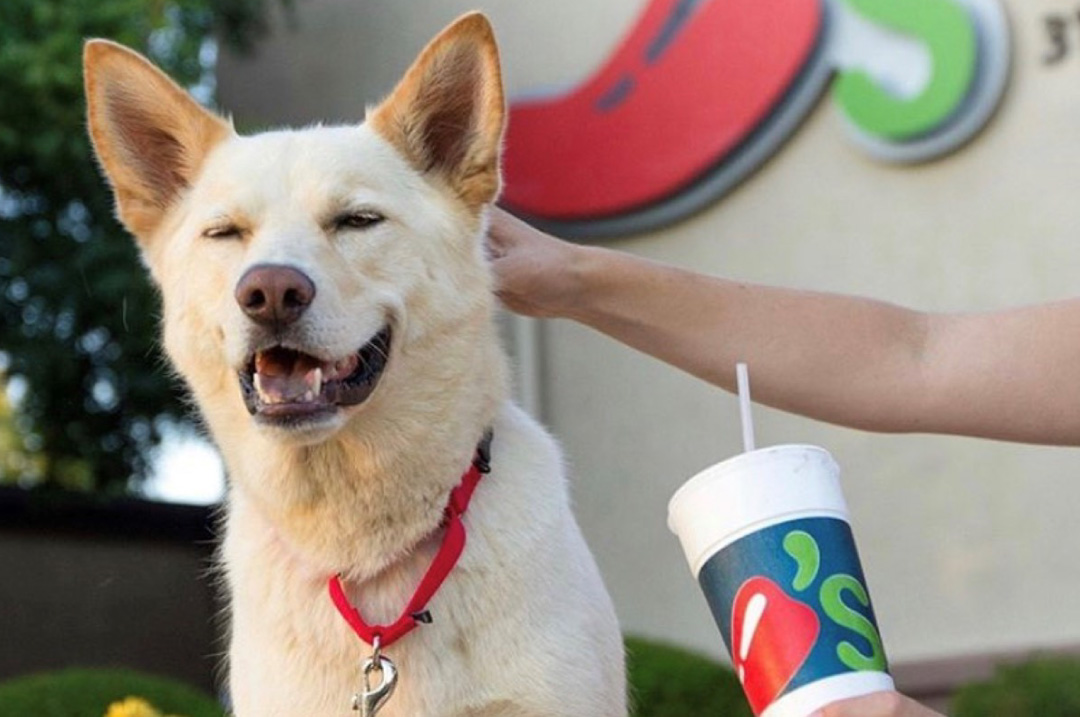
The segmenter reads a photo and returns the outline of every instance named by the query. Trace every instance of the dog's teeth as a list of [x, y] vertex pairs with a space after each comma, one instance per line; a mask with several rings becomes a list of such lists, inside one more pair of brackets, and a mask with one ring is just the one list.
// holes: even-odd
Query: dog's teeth
[[323, 373], [321, 367], [317, 367], [313, 372], [314, 376], [313, 377], [311, 393], [317, 396], [321, 393], [321, 391], [323, 380]]
[[302, 399], [305, 402], [313, 402], [315, 397], [312, 391], [308, 390], [304, 395]]
[[259, 397], [265, 402], [269, 402], [269, 398], [264, 390], [263, 386], [262, 375], [259, 373], [255, 373], [253, 377], [254, 386]]

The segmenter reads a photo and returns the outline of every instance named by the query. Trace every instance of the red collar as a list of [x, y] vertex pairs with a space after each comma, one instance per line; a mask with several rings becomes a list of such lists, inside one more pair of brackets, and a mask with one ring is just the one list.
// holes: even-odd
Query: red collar
[[490, 446], [493, 434], [489, 431], [478, 445], [473, 461], [458, 485], [451, 492], [444, 513], [445, 532], [439, 550], [400, 617], [391, 625], [370, 625], [349, 601], [344, 592], [339, 575], [331, 576], [328, 585], [330, 596], [337, 610], [361, 639], [374, 647], [377, 639], [380, 647], [385, 648], [406, 635], [420, 623], [430, 623], [432, 619], [426, 607], [456, 564], [465, 546], [467, 532], [461, 519], [483, 474], [490, 472]]

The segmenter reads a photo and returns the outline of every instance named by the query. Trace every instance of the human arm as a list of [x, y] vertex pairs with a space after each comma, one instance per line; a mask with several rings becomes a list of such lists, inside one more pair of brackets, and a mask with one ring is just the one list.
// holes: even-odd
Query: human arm
[[894, 692], [879, 692], [867, 696], [845, 700], [830, 705], [810, 717], [943, 717], [938, 713], [929, 709], [906, 697]]
[[1037, 443], [1080, 444], [1080, 299], [981, 314], [936, 314], [916, 311], [870, 299], [749, 284], [691, 272], [599, 247], [570, 244], [544, 234], [500, 210], [493, 211], [490, 240], [500, 297], [510, 309], [527, 315], [573, 319], [728, 390], [734, 390], [736, 361], [750, 364], [755, 400], [784, 410], [843, 425], [875, 431], [949, 433]]

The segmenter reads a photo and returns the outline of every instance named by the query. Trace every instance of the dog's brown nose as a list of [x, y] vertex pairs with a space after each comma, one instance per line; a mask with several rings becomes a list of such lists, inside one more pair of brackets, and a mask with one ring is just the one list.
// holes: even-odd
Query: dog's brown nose
[[284, 265], [262, 264], [251, 267], [240, 279], [235, 290], [235, 298], [242, 310], [253, 320], [262, 325], [282, 327], [294, 322], [305, 312], [315, 298], [316, 288], [310, 278], [297, 269]]

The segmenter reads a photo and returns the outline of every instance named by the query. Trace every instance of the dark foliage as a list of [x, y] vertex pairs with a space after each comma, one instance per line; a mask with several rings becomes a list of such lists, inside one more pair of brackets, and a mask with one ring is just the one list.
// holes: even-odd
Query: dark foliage
[[738, 680], [731, 670], [704, 657], [671, 645], [631, 637], [626, 639], [628, 680], [630, 684], [631, 717], [688, 717], [692, 715], [724, 715], [730, 717], [752, 717], [752, 713]]
[[993, 677], [985, 681], [967, 685], [955, 695], [950, 713], [957, 717], [1074, 717], [1080, 714], [1080, 658], [1042, 658], [1021, 664], [999, 668]]
[[267, 0], [93, 0], [3, 0], [0, 4], [0, 384], [6, 378], [22, 395], [7, 426], [0, 425], [0, 437], [19, 444], [8, 449], [35, 459], [0, 463], [0, 481], [121, 492], [146, 474], [148, 450], [158, 441], [158, 419], [184, 416], [178, 385], [168, 379], [155, 343], [158, 301], [140, 266], [134, 244], [114, 218], [109, 191], [92, 158], [85, 127], [81, 69], [82, 43], [88, 37], [108, 37], [144, 52], [176, 80], [210, 96], [217, 37], [237, 49], [246, 49], [264, 28]]
[[129, 697], [137, 697], [145, 700], [154, 708], [165, 714], [189, 717], [224, 717], [224, 712], [212, 698], [191, 687], [171, 679], [120, 669], [70, 669], [21, 677], [0, 684], [0, 714], [42, 717], [103, 717], [112, 703], [121, 702]]

